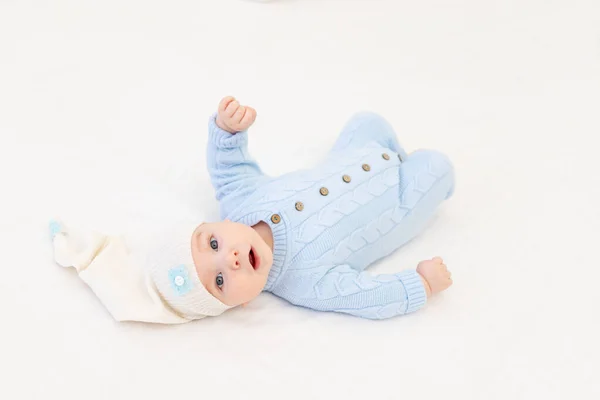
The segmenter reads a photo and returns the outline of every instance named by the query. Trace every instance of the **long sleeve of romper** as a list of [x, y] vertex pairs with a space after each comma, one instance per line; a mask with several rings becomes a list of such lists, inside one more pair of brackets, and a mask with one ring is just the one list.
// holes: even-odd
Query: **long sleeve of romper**
[[248, 135], [247, 131], [232, 134], [219, 128], [216, 123], [216, 114], [209, 119], [209, 135], [207, 149], [207, 165], [211, 181], [216, 193], [216, 197], [220, 204], [220, 213], [222, 218], [226, 217], [243, 199], [254, 191], [258, 185], [266, 179], [259, 166], [250, 155], [248, 151]]
[[339, 265], [332, 268], [321, 268], [293, 271], [288, 271], [290, 279], [281, 283], [274, 288], [273, 293], [296, 305], [320, 311], [331, 311], [349, 314], [369, 319], [384, 319], [417, 311], [426, 304], [426, 292], [420, 276], [415, 270], [408, 270], [393, 274], [372, 275], [366, 272], [357, 270], [347, 265]]

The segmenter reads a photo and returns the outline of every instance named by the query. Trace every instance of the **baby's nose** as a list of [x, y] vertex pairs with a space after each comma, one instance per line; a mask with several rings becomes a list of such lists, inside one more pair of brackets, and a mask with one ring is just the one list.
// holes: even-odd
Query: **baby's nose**
[[232, 269], [236, 270], [240, 268], [239, 253], [239, 251], [235, 250], [230, 253], [230, 254], [228, 262]]

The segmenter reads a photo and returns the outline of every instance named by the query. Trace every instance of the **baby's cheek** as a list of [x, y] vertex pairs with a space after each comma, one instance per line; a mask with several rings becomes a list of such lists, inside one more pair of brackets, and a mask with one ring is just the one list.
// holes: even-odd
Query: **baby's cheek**
[[252, 300], [259, 295], [262, 290], [263, 286], [256, 278], [258, 277], [249, 277], [240, 281], [236, 288], [236, 296], [240, 301], [240, 303], [248, 302]]

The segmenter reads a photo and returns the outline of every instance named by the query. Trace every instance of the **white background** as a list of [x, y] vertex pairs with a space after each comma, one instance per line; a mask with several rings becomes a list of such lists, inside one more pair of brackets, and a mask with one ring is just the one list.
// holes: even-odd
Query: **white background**
[[[284, 1], [263, 4], [234, 0], [180, 0], [28, 1], [0, 0], [0, 126], [1, 242], [0, 311], [0, 399], [247, 399], [440, 399], [600, 399], [599, 248], [600, 2], [572, 0]], [[457, 191], [423, 235], [371, 270], [385, 273], [415, 266], [419, 260], [440, 254], [454, 273], [455, 285], [417, 314], [379, 322], [300, 309], [265, 293], [247, 307], [214, 319], [173, 327], [114, 323], [94, 295], [72, 272], [54, 265], [46, 225], [53, 215], [101, 227], [116, 227], [119, 222], [172, 218], [186, 212], [214, 221], [217, 207], [204, 165], [207, 120], [221, 97], [230, 93], [255, 106], [260, 115], [251, 133], [250, 149], [266, 172], [273, 175], [312, 165], [323, 158], [350, 114], [365, 109], [381, 113], [394, 125], [401, 143], [410, 151], [421, 147], [438, 149], [451, 156], [457, 171]]]

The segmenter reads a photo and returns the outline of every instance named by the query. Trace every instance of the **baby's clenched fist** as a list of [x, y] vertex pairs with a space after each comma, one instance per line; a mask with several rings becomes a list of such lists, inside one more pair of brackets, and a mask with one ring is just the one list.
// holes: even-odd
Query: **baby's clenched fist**
[[423, 279], [428, 297], [433, 294], [446, 290], [452, 283], [451, 275], [441, 257], [434, 257], [433, 259], [420, 262], [417, 267], [417, 271]]
[[234, 97], [229, 96], [222, 99], [219, 105], [216, 121], [217, 124], [220, 128], [233, 134], [239, 132], [247, 130], [254, 122], [256, 118], [256, 111], [251, 107], [241, 105]]

